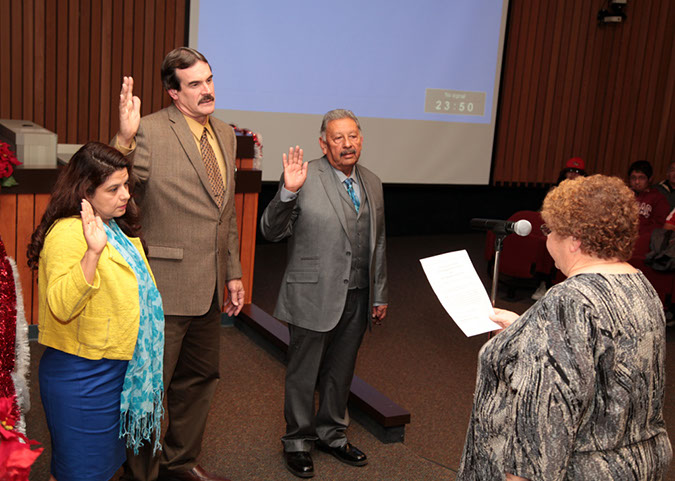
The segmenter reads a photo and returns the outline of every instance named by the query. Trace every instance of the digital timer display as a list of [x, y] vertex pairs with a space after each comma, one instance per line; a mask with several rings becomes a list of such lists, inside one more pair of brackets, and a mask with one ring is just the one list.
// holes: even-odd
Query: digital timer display
[[427, 88], [425, 95], [425, 113], [432, 113], [477, 116], [483, 116], [485, 109], [486, 92], [476, 92]]

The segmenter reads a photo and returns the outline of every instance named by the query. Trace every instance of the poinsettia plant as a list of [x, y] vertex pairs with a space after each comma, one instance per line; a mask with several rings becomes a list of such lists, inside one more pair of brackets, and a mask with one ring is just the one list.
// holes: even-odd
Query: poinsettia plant
[[10, 148], [8, 144], [0, 141], [0, 186], [5, 187], [10, 187], [17, 184], [17, 183], [13, 176], [14, 167], [20, 165], [21, 163], [17, 158], [14, 152]]
[[13, 399], [8, 397], [0, 398], [0, 479], [11, 481], [28, 481], [31, 466], [35, 460], [42, 452], [44, 448], [39, 448], [33, 449], [33, 446], [40, 444], [36, 441], [30, 440], [24, 435], [15, 429], [16, 418], [13, 412]]

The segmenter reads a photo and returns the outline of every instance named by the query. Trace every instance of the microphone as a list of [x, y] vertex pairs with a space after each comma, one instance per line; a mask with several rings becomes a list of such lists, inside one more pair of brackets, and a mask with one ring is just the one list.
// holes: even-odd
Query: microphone
[[514, 233], [520, 236], [525, 236], [529, 235], [532, 229], [531, 223], [526, 220], [520, 220], [515, 222], [504, 220], [495, 220], [489, 219], [475, 218], [470, 221], [471, 228], [486, 230], [491, 230], [496, 234], [510, 234]]

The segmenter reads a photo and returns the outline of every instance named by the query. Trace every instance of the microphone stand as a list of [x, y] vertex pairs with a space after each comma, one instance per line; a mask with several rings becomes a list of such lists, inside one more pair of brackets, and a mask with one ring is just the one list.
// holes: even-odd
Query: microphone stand
[[[504, 238], [509, 234], [495, 233], [495, 239], [494, 243], [495, 257], [494, 261], [492, 281], [491, 292], [491, 302], [494, 308], [496, 304], [498, 283], [499, 269], [500, 260], [501, 252], [503, 248], [503, 244]], [[488, 332], [488, 341], [495, 335], [492, 332]]]
[[499, 271], [500, 258], [503, 247], [504, 238], [509, 234], [495, 233], [495, 239], [494, 243], [495, 257], [493, 269], [492, 283], [491, 292], [491, 303], [494, 308], [496, 304]]

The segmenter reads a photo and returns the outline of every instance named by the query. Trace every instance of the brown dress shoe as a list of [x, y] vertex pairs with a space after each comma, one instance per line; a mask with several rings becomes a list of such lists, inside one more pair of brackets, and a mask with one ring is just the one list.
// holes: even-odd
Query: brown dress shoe
[[197, 465], [192, 468], [192, 469], [185, 471], [160, 474], [158, 481], [230, 481], [229, 479], [210, 474], [204, 470], [201, 466]]

